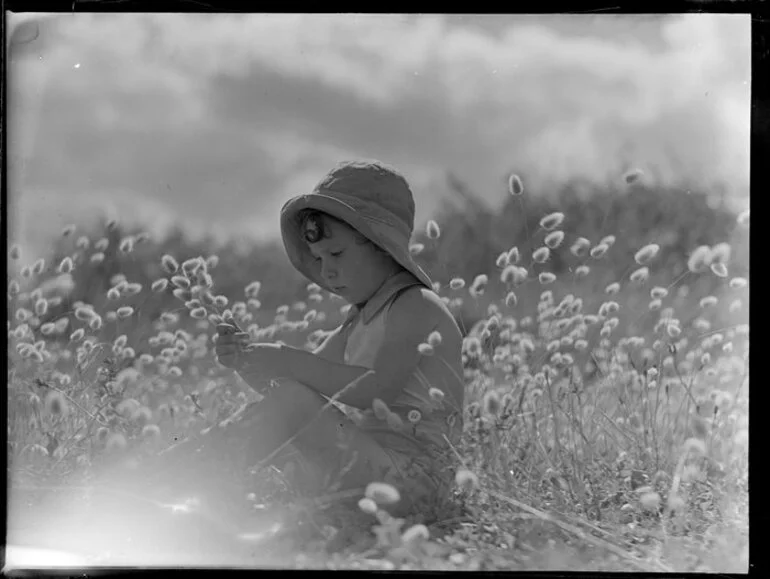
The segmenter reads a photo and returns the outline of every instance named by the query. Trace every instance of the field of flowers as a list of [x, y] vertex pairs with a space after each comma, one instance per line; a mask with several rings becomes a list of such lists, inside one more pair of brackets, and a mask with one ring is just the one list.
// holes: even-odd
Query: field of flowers
[[[296, 524], [275, 525], [269, 548], [255, 539], [247, 548], [229, 539], [225, 512], [209, 512], [180, 527], [142, 510], [141, 499], [95, 483], [103, 473], [141, 471], [141, 459], [222, 420], [259, 396], [213, 358], [212, 339], [216, 322], [232, 318], [257, 341], [277, 341], [312, 350], [343, 318], [347, 304], [299, 277], [282, 258], [280, 247], [213, 247], [209, 241], [189, 242], [178, 232], [162, 241], [111, 220], [95, 229], [67, 226], [47, 256], [28, 256], [17, 244], [10, 247], [8, 279], [8, 381], [9, 541], [78, 553], [90, 564], [219, 564], [348, 568], [651, 570], [745, 572], [748, 564], [748, 210], [737, 216], [709, 206], [695, 194], [674, 208], [673, 193], [646, 191], [647, 199], [616, 196], [581, 203], [568, 194], [545, 201], [529, 197], [519, 176], [509, 178], [507, 203], [498, 215], [470, 205], [438, 216], [416, 235], [412, 251], [436, 281], [435, 288], [466, 331], [463, 356], [466, 382], [465, 434], [457, 449], [456, 512], [439, 513], [435, 520], [400, 520], [386, 514], [393, 489], [373, 484], [356, 513], [334, 511], [334, 496], [308, 498], [285, 484], [287, 472], [261, 473], [244, 492], [258, 512], [268, 496], [286, 506]], [[192, 505], [163, 505], [168, 512], [190, 512]]]

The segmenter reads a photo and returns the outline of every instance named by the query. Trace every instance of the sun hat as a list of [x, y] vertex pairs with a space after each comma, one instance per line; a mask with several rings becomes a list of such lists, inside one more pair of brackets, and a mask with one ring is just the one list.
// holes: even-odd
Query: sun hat
[[393, 168], [375, 160], [356, 160], [339, 163], [317, 184], [311, 193], [297, 196], [286, 202], [281, 211], [280, 223], [283, 242], [291, 263], [306, 277], [325, 289], [331, 291], [320, 275], [320, 269], [302, 236], [300, 229], [299, 212], [306, 209], [312, 209], [324, 212], [346, 223], [383, 250], [427, 287], [432, 289], [432, 282], [423, 269], [415, 263], [409, 251], [409, 244], [414, 226], [415, 205], [412, 192], [405, 178]]

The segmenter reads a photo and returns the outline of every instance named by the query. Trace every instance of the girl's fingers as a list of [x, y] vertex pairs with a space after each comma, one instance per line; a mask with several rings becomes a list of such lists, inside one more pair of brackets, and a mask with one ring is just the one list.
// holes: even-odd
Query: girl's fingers
[[247, 338], [250, 334], [232, 326], [228, 324], [218, 324], [216, 327], [218, 335], [227, 335], [234, 336], [240, 338]]
[[238, 328], [234, 324], [226, 323], [220, 323], [216, 325], [216, 329], [219, 335], [232, 335], [238, 333]]
[[225, 324], [233, 326], [237, 332], [243, 331], [241, 329], [235, 321], [234, 316], [233, 318], [232, 312], [228, 311], [223, 319], [224, 319]]
[[218, 334], [214, 336], [214, 342], [218, 344], [235, 343], [242, 343], [250, 339], [250, 335], [245, 332], [240, 332], [233, 334], [229, 333], [225, 334]]
[[246, 339], [250, 337], [249, 333], [242, 331], [234, 322], [230, 324], [226, 323], [221, 323], [216, 326], [218, 336], [232, 336], [240, 340]]

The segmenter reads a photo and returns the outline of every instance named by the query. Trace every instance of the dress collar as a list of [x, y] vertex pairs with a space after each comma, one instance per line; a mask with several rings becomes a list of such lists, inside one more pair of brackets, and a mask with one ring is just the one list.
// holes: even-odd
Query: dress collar
[[364, 323], [368, 324], [374, 317], [389, 301], [394, 295], [403, 289], [416, 285], [424, 285], [412, 274], [404, 269], [387, 278], [379, 288], [362, 307], [352, 304], [345, 323], [349, 322], [360, 313]]

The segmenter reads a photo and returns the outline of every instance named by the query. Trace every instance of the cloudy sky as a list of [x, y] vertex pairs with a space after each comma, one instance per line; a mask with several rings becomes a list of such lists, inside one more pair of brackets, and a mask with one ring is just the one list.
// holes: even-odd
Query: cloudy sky
[[155, 228], [177, 218], [196, 230], [239, 232], [263, 238], [277, 235], [279, 207], [290, 197], [309, 190], [336, 161], [357, 157], [377, 158], [399, 167], [414, 186], [420, 222], [425, 222], [446, 190], [446, 173], [449, 169], [492, 205], [502, 201], [508, 172], [525, 174], [531, 191], [577, 176], [597, 183], [617, 178], [628, 168], [641, 168], [649, 180], [685, 187], [723, 187], [739, 198], [747, 193], [750, 114], [750, 23], [748, 15], [534, 15], [530, 16], [354, 15], [64, 14], [19, 22], [11, 39], [9, 71], [9, 182], [12, 226], [26, 243], [106, 207], [116, 215]]

